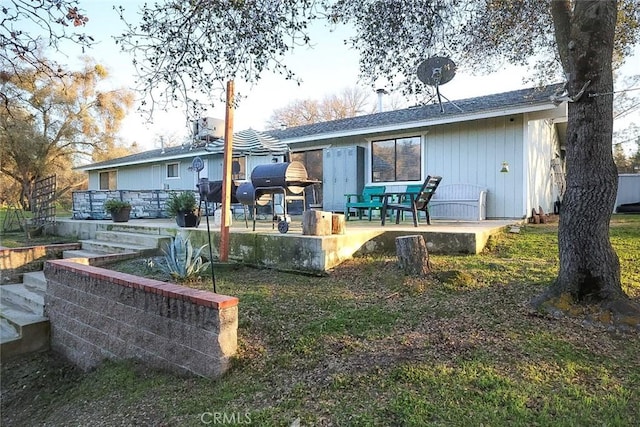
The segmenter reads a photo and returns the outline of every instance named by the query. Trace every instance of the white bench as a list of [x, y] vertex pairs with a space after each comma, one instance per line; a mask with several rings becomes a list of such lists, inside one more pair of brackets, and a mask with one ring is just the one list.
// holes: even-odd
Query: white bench
[[468, 220], [473, 221], [486, 220], [486, 203], [487, 189], [481, 186], [472, 184], [451, 184], [439, 186], [429, 204], [429, 211], [431, 218], [436, 219]]

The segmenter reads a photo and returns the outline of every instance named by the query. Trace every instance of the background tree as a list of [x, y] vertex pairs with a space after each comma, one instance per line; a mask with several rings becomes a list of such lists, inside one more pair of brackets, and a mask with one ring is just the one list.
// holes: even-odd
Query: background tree
[[16, 201], [28, 209], [34, 181], [54, 173], [58, 175], [59, 195], [63, 195], [75, 186], [79, 185], [77, 177], [69, 177], [72, 167], [81, 156], [91, 157], [94, 152], [105, 148], [105, 142], [112, 143], [122, 120], [133, 101], [133, 94], [123, 89], [104, 92], [98, 90], [98, 84], [108, 78], [104, 67], [87, 61], [83, 70], [77, 72], [65, 71], [60, 77], [52, 78], [46, 71], [34, 70], [20, 70], [15, 73], [0, 73], [0, 86], [7, 99], [0, 107], [0, 172], [20, 185], [20, 193]]
[[345, 0], [319, 2], [227, 1], [213, 2], [198, 0], [187, 3], [176, 0], [168, 0], [147, 7], [137, 28], [133, 26], [119, 39], [124, 48], [133, 51], [147, 92], [159, 89], [170, 99], [190, 101], [189, 90], [209, 94], [213, 85], [220, 85], [230, 78], [254, 82], [267, 70], [279, 72], [290, 78], [295, 77], [281, 60], [297, 44], [310, 42], [305, 32], [310, 21], [320, 17], [354, 26], [357, 34], [350, 42], [360, 53], [360, 69], [364, 78], [374, 83], [378, 77], [385, 77], [391, 85], [412, 94], [425, 89], [414, 76], [418, 64], [427, 57], [437, 54], [455, 55], [463, 65], [489, 69], [502, 61], [518, 64], [527, 64], [544, 53], [550, 58], [539, 70], [547, 83], [566, 75], [568, 96], [576, 102], [570, 102], [567, 138], [567, 190], [564, 198], [559, 229], [560, 270], [557, 279], [544, 296], [535, 302], [538, 307], [562, 295], [568, 295], [576, 301], [594, 301], [615, 312], [637, 311], [621, 289], [619, 261], [609, 242], [609, 223], [617, 188], [617, 176], [611, 148], [613, 116], [612, 105], [613, 80], [612, 67], [621, 63], [631, 46], [638, 42], [640, 13], [636, 0], [555, 0], [537, 1], [515, 0], [399, 0], [381, 1]]
[[290, 103], [286, 106], [275, 110], [272, 114], [267, 123], [267, 127], [271, 129], [277, 129], [283, 125], [289, 127], [311, 124], [326, 121], [347, 118], [373, 112], [374, 108], [370, 104], [370, 98], [369, 94], [359, 87], [344, 88], [340, 93], [325, 96], [321, 101], [315, 100], [297, 100]]

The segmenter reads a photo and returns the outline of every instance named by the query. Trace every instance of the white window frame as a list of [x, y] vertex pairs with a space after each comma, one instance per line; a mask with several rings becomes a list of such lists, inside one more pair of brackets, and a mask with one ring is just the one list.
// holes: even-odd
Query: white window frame
[[[170, 179], [180, 179], [180, 162], [168, 162], [170, 163], [166, 163], [165, 170], [165, 178], [169, 180]], [[169, 176], [169, 167], [173, 165], [176, 165], [177, 172], [177, 176]]]

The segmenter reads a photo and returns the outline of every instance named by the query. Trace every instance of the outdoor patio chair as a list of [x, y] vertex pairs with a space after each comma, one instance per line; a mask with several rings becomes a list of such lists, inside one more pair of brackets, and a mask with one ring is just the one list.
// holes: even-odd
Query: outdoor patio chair
[[362, 194], [345, 194], [346, 199], [345, 212], [346, 220], [349, 220], [349, 213], [350, 209], [356, 209], [358, 213], [358, 218], [362, 220], [362, 214], [363, 210], [368, 210], [368, 218], [370, 222], [372, 219], [372, 211], [381, 209], [383, 204], [382, 200], [384, 196], [385, 190], [385, 186], [365, 186], [362, 191]]
[[386, 216], [388, 209], [395, 210], [396, 224], [399, 224], [400, 216], [401, 212], [412, 212], [414, 226], [418, 227], [418, 211], [425, 211], [427, 224], [430, 224], [430, 217], [428, 209], [428, 205], [438, 186], [442, 179], [440, 176], [428, 176], [420, 189], [417, 193], [408, 192], [401, 194], [385, 194], [383, 205], [381, 212], [381, 222], [384, 227]]

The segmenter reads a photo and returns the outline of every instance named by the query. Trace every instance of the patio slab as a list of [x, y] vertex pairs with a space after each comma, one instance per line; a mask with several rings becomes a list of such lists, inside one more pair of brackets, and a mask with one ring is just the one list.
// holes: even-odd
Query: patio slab
[[[252, 231], [252, 220], [246, 227], [244, 219], [234, 219], [229, 231], [229, 259], [241, 262], [286, 270], [323, 273], [358, 254], [384, 253], [395, 254], [395, 237], [407, 235], [422, 234], [430, 252], [437, 254], [475, 254], [481, 252], [491, 235], [501, 232], [507, 226], [518, 223], [518, 220], [491, 220], [471, 222], [432, 221], [431, 225], [422, 224], [415, 228], [411, 222], [381, 226], [379, 221], [347, 221], [345, 234], [325, 236], [302, 236], [301, 217], [293, 217], [287, 234], [280, 233], [270, 220], [256, 220], [256, 231]], [[210, 238], [216, 257], [220, 239], [220, 226], [214, 226], [213, 217], [209, 217], [209, 235], [206, 219], [202, 219], [198, 228], [179, 228], [173, 219], [133, 219], [126, 223], [114, 223], [109, 220], [85, 220], [57, 219], [56, 234], [76, 236], [80, 239], [94, 239], [99, 231], [117, 231], [171, 236], [181, 233], [189, 233], [194, 244], [199, 246], [208, 243]]]

